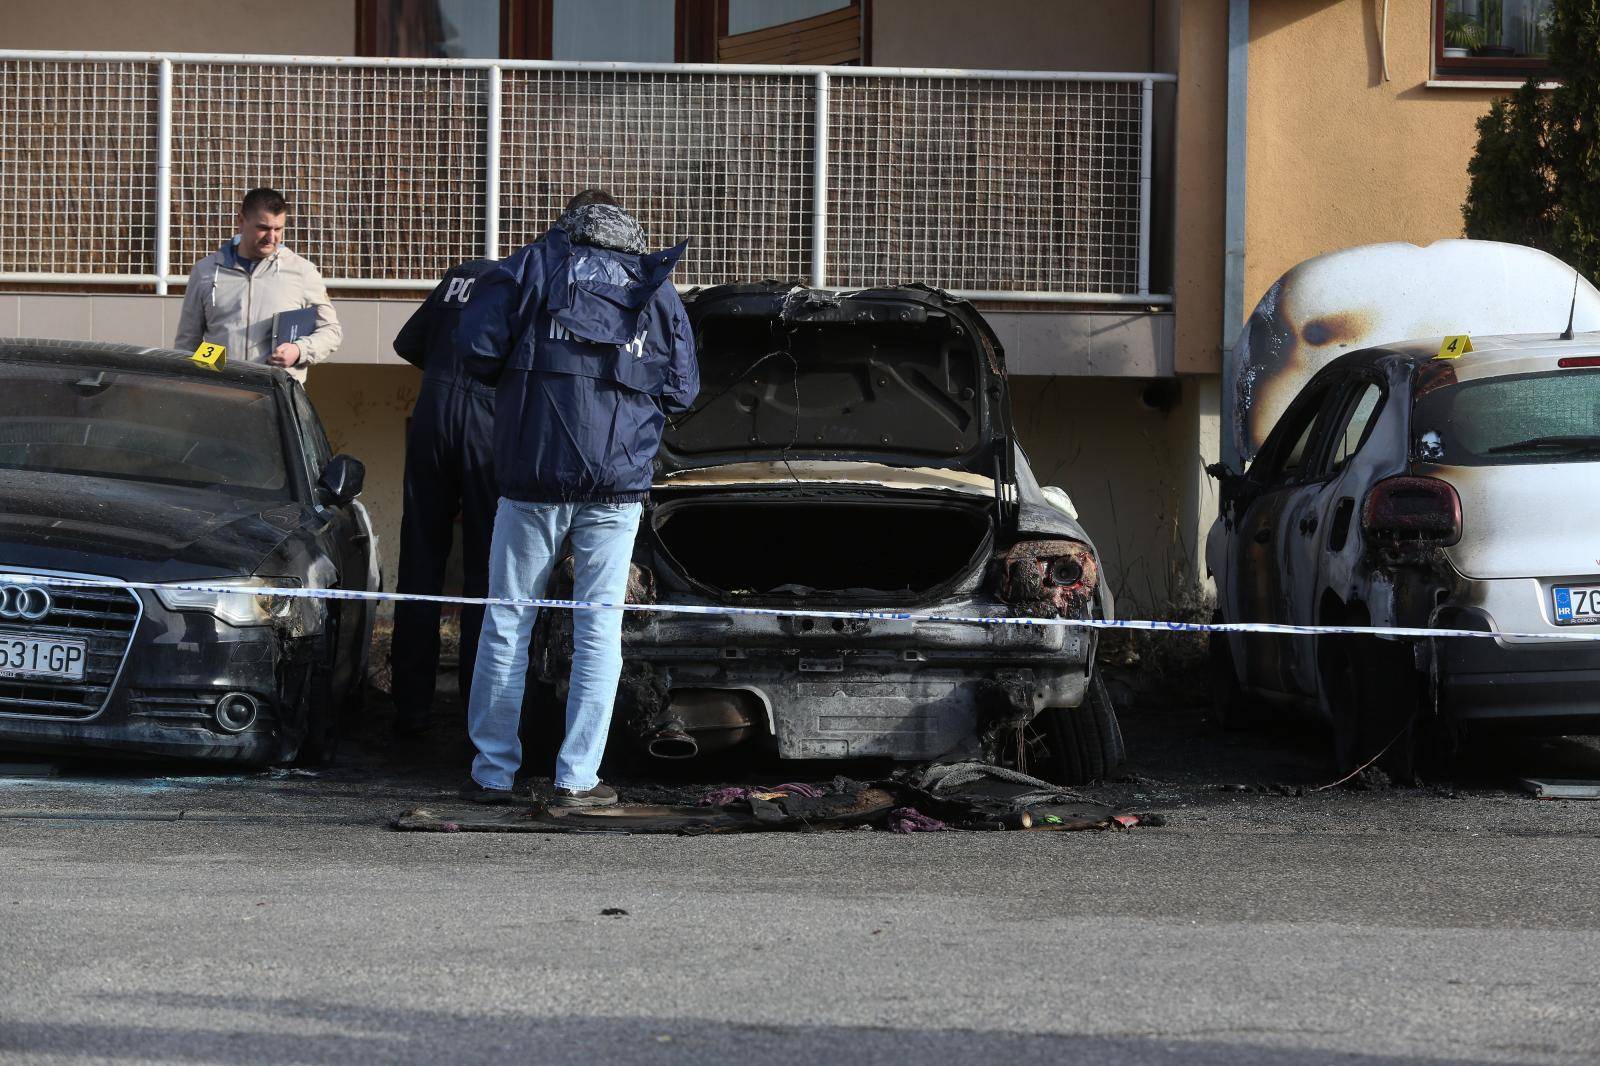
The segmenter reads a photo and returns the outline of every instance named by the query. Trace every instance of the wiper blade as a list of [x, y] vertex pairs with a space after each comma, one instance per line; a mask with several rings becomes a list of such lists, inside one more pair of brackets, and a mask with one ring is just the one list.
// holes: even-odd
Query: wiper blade
[[1488, 448], [1485, 454], [1501, 454], [1526, 450], [1557, 449], [1567, 452], [1581, 452], [1595, 450], [1600, 450], [1600, 435], [1552, 435], [1529, 438], [1525, 440]]

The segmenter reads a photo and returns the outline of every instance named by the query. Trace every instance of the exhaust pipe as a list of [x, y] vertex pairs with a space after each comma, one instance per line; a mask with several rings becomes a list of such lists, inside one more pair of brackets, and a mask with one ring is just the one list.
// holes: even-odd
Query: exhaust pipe
[[647, 751], [653, 757], [671, 760], [691, 759], [699, 754], [699, 745], [695, 738], [689, 734], [681, 722], [671, 721], [659, 727], [647, 740]]
[[670, 760], [682, 760], [731, 748], [749, 738], [763, 717], [761, 701], [753, 691], [739, 689], [680, 689], [670, 691], [668, 701], [661, 714], [644, 729], [645, 747], [652, 757]]

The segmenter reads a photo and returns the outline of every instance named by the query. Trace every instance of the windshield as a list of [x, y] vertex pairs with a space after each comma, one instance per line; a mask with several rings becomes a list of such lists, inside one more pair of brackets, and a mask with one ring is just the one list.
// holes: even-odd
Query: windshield
[[248, 497], [287, 499], [290, 494], [275, 397], [268, 391], [124, 371], [99, 370], [89, 367], [10, 365], [0, 366], [0, 468], [220, 488]]
[[1413, 416], [1413, 451], [1418, 459], [1450, 465], [1474, 466], [1600, 461], [1600, 372], [1590, 369], [1567, 371], [1476, 379], [1433, 389], [1416, 400]]

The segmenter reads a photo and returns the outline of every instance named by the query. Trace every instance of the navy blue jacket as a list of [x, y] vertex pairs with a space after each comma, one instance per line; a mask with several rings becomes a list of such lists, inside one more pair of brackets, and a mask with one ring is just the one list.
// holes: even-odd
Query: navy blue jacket
[[699, 378], [693, 335], [682, 301], [668, 279], [686, 245], [651, 255], [575, 242], [559, 224], [534, 244], [527, 245], [478, 279], [456, 331], [456, 345], [469, 372], [496, 385], [495, 464], [501, 496], [528, 502], [636, 502], [647, 496], [666, 414], [686, 410], [699, 392]]
[[422, 387], [424, 392], [443, 389], [492, 394], [493, 389], [467, 372], [453, 345], [453, 337], [461, 313], [478, 278], [496, 266], [495, 260], [476, 259], [453, 266], [396, 335], [393, 345], [395, 353], [424, 372]]

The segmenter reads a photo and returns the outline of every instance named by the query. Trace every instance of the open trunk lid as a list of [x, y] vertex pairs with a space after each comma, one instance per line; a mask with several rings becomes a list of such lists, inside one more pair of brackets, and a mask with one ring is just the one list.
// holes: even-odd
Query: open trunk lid
[[686, 295], [685, 302], [696, 335], [702, 384], [695, 407], [669, 422], [657, 460], [663, 473], [735, 463], [806, 460], [871, 462], [891, 466], [952, 469], [1011, 482], [1011, 428], [1002, 349], [987, 323], [971, 305], [927, 288], [888, 288], [836, 293], [788, 284], [725, 285]]

